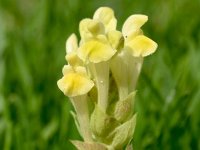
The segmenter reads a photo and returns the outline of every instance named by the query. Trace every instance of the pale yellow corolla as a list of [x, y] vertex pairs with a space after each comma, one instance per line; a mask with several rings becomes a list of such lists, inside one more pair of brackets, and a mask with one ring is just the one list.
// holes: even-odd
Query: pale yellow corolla
[[68, 65], [65, 65], [63, 68], [63, 77], [59, 80], [58, 80], [57, 84], [60, 90], [67, 96], [71, 97], [83, 95], [89, 92], [94, 85], [93, 81], [88, 77], [86, 71], [84, 67], [76, 67], [74, 68]]

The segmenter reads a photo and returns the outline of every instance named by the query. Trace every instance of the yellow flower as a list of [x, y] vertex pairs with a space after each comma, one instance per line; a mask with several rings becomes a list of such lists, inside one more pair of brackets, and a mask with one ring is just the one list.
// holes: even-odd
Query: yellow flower
[[68, 65], [65, 65], [63, 69], [63, 75], [64, 75], [57, 83], [60, 90], [67, 96], [72, 97], [82, 95], [88, 93], [94, 85], [93, 81], [88, 78], [86, 71], [84, 67], [78, 67], [74, 68]]
[[147, 16], [143, 15], [132, 15], [126, 20], [122, 28], [122, 32], [125, 38], [125, 49], [128, 49], [134, 57], [140, 57], [140, 56], [144, 57], [149, 55], [155, 52], [157, 48], [157, 43], [152, 40], [149, 38], [143, 35], [142, 31], [140, 28], [147, 22], [148, 18]]
[[[116, 52], [115, 48], [118, 41], [112, 37], [111, 36], [110, 31], [112, 31], [116, 29], [116, 23], [117, 23], [113, 10], [107, 7], [100, 7], [94, 14], [93, 19], [89, 19], [87, 18], [82, 20], [79, 25], [79, 29], [81, 37], [80, 47], [78, 49], [78, 55], [81, 59], [82, 60], [87, 63], [89, 62], [96, 63], [109, 60]], [[119, 33], [117, 33], [117, 38], [119, 37]]]

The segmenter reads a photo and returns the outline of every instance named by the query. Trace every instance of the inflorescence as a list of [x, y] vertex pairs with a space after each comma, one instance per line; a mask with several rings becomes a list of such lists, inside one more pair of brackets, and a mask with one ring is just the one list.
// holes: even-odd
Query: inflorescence
[[117, 21], [111, 8], [105, 7], [101, 7], [96, 10], [92, 19], [88, 18], [81, 20], [79, 26], [80, 36], [81, 38], [79, 42], [74, 32], [67, 40], [66, 45], [66, 59], [69, 65], [65, 65], [62, 70], [63, 76], [57, 83], [59, 88], [65, 95], [69, 97], [71, 102], [74, 106], [75, 112], [72, 112], [77, 128], [84, 141], [71, 141], [79, 150], [120, 150], [129, 145], [132, 139], [136, 123], [136, 113], [134, 112], [135, 88], [141, 69], [144, 57], [149, 55], [155, 52], [158, 44], [143, 34], [141, 27], [147, 22], [148, 18], [146, 15], [137, 14], [129, 16], [123, 25], [121, 32], [116, 29]]

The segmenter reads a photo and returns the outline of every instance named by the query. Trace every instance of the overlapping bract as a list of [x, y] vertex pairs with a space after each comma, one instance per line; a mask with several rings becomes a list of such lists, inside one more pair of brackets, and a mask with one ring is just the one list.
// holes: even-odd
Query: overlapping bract
[[[68, 39], [66, 43], [66, 51], [67, 53], [65, 57], [68, 63], [63, 69], [63, 76], [57, 83], [60, 90], [67, 96], [69, 96], [75, 108], [78, 121], [78, 127], [82, 132], [81, 134], [85, 142], [73, 142], [75, 146], [79, 149], [86, 147], [91, 150], [93, 147], [101, 149], [105, 146], [105, 149], [120, 149], [125, 146], [131, 141], [136, 123], [136, 116], [133, 111], [135, 95], [135, 88], [142, 65], [143, 57], [147, 56], [155, 52], [157, 48], [157, 43], [144, 35], [141, 28], [148, 20], [147, 16], [139, 14], [130, 16], [125, 22], [121, 32], [116, 29], [117, 21], [111, 8], [105, 7], [100, 7], [94, 14], [93, 19], [87, 18], [82, 20], [79, 25], [80, 36], [81, 38], [79, 43], [75, 34], [72, 34]], [[111, 105], [110, 101], [109, 88], [111, 87], [109, 79], [111, 79], [114, 78], [118, 95]], [[86, 112], [88, 99], [92, 100], [94, 107], [93, 113], [89, 115], [89, 111]], [[122, 132], [125, 128], [129, 130], [126, 132]], [[87, 133], [87, 139], [83, 133]], [[97, 91], [96, 95], [93, 91]], [[83, 101], [80, 104], [79, 101]]]

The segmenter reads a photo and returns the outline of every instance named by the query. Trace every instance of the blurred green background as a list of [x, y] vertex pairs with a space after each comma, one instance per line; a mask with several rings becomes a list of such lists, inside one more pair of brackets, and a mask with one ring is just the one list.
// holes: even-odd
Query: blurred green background
[[66, 63], [64, 58], [65, 54], [65, 42], [68, 36], [73, 32], [78, 33], [78, 24], [81, 19], [87, 17], [91, 17], [96, 9], [101, 6], [108, 6], [114, 9], [118, 22], [118, 29], [121, 29], [123, 23], [128, 16], [135, 13], [141, 13], [149, 16], [149, 21], [143, 28], [145, 34], [153, 39], [158, 43], [159, 47], [155, 54], [145, 59], [142, 72], [137, 87], [138, 90], [136, 108], [138, 114], [136, 131], [134, 135], [133, 145], [135, 150], [200, 150], [200, 0], [156, 0], [152, 1], [148, 0], [95, 0], [97, 1], [88, 0], [0, 0], [0, 150], [7, 150], [71, 150], [75, 149], [68, 139], [80, 139], [72, 118], [68, 111], [73, 108], [70, 103], [57, 87], [56, 82], [61, 76], [61, 68]]

